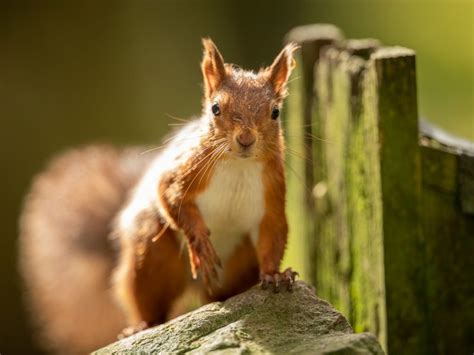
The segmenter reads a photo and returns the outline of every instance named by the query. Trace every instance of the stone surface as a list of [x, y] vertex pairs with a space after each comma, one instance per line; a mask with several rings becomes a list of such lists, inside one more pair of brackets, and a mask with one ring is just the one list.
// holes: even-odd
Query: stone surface
[[350, 354], [384, 354], [375, 337], [367, 333], [355, 334], [345, 318], [328, 303], [318, 298], [311, 287], [300, 281], [296, 283], [294, 291], [290, 293], [285, 291], [277, 294], [262, 290], [257, 287], [221, 303], [212, 303], [160, 326], [146, 330], [135, 335], [117, 342], [97, 351], [96, 354], [105, 354], [129, 352], [154, 353], [204, 353], [247, 354], [261, 353]]

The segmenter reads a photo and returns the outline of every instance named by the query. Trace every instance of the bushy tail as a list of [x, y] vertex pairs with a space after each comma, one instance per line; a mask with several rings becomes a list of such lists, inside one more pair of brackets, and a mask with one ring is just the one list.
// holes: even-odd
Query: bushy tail
[[117, 251], [109, 238], [111, 223], [139, 177], [144, 171], [150, 159], [147, 155], [141, 155], [139, 148], [120, 151], [108, 146], [91, 146], [65, 153], [53, 160], [44, 172], [37, 177], [26, 200], [20, 222], [20, 268], [25, 283], [26, 299], [41, 342], [47, 349], [62, 353], [86, 353], [112, 342], [125, 325], [122, 313], [113, 300], [110, 277], [115, 263]]

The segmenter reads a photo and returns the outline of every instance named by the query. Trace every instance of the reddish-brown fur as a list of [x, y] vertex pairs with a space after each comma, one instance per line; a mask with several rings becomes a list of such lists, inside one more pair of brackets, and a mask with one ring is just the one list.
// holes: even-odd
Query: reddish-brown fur
[[150, 157], [139, 154], [143, 149], [118, 150], [108, 146], [93, 146], [67, 152], [54, 159], [43, 173], [36, 178], [27, 197], [20, 222], [20, 268], [25, 284], [26, 298], [36, 331], [36, 335], [46, 349], [61, 353], [86, 353], [115, 340], [117, 334], [126, 324], [123, 313], [115, 303], [113, 295], [110, 291], [110, 277], [116, 262], [116, 249], [108, 236], [111, 230], [111, 221], [124, 203], [130, 190], [150, 161]]
[[[212, 41], [204, 40], [204, 57], [202, 63], [204, 82], [203, 116], [198, 127], [200, 132], [193, 137], [187, 137], [187, 144], [179, 144], [173, 139], [167, 146], [172, 149], [157, 153], [156, 160], [167, 154], [173, 154], [174, 163], [171, 168], [160, 170], [160, 166], [156, 167], [155, 185], [151, 185], [147, 193], [155, 202], [134, 213], [132, 222], [123, 227], [118, 217], [112, 235], [120, 244], [118, 258], [112, 256], [107, 263], [110, 278], [111, 268], [115, 265], [110, 285], [121, 310], [111, 301], [110, 307], [120, 320], [111, 331], [115, 331], [125, 323], [130, 327], [122, 334], [127, 335], [145, 327], [160, 323], [176, 313], [173, 303], [191, 285], [201, 285], [191, 280], [200, 274], [202, 281], [202, 294], [205, 301], [222, 300], [244, 290], [258, 282], [259, 276], [263, 281], [288, 280], [287, 273], [280, 273], [279, 268], [286, 244], [288, 230], [285, 213], [284, 145], [281, 126], [278, 120], [272, 119], [272, 110], [280, 108], [286, 93], [286, 84], [294, 64], [292, 54], [296, 47], [290, 44], [280, 53], [271, 66], [256, 73], [248, 72], [225, 63]], [[210, 232], [196, 202], [197, 196], [207, 189], [218, 161], [234, 158], [254, 160], [262, 164], [264, 210], [256, 243], [252, 242], [250, 236], [242, 236], [242, 241], [227, 260], [220, 260], [209, 238]], [[77, 344], [66, 339], [59, 340], [61, 330], [47, 331], [50, 343], [58, 350], [90, 351], [110, 340], [110, 331], [101, 330], [107, 336], [81, 343], [82, 334], [77, 334]], [[68, 315], [47, 314], [37, 306], [34, 311], [40, 314], [46, 329]], [[70, 203], [79, 207], [101, 204], [94, 196], [78, 197]], [[29, 243], [27, 234], [35, 234], [31, 218], [23, 218], [24, 232], [22, 245]], [[113, 208], [103, 207], [108, 211], [107, 218], [97, 221], [98, 225], [109, 225], [120, 207], [114, 204]], [[116, 191], [122, 204], [131, 188], [131, 184], [125, 184]], [[28, 280], [32, 293], [39, 291], [38, 279], [35, 275]], [[58, 230], [78, 227], [58, 219]], [[219, 104], [220, 114], [214, 118], [210, 108], [215, 102]], [[45, 202], [34, 208], [40, 219], [42, 209], [50, 204], [45, 198]], [[74, 181], [67, 185], [59, 179], [56, 183], [66, 189], [75, 190]], [[31, 271], [31, 266], [25, 261], [23, 271], [26, 276]], [[27, 256], [35, 254], [35, 247], [25, 248]], [[52, 295], [40, 290], [44, 299], [54, 300]], [[106, 241], [107, 233], [100, 233], [97, 240]], [[91, 186], [87, 181], [75, 181], [78, 185]], [[33, 197], [41, 193], [41, 186], [32, 193]], [[138, 193], [138, 189], [129, 196], [131, 202]], [[155, 174], [155, 169], [151, 163], [148, 173]], [[135, 173], [130, 181], [137, 182]], [[27, 203], [26, 210], [31, 210], [31, 204]], [[59, 203], [52, 208], [62, 208]], [[59, 238], [52, 243], [61, 243]], [[37, 262], [34, 267], [42, 267]], [[127, 205], [122, 205], [124, 212]], [[104, 292], [108, 292], [106, 284]]]
[[264, 174], [265, 198], [266, 210], [260, 228], [260, 235], [257, 248], [260, 267], [260, 271], [264, 274], [273, 274], [279, 271], [280, 265], [286, 244], [288, 229], [285, 212], [285, 192], [286, 190], [282, 158], [269, 160], [265, 166]]
[[[291, 45], [284, 49], [272, 66], [255, 74], [224, 64], [222, 57], [211, 40], [204, 40], [204, 58], [202, 64], [205, 90], [203, 115], [209, 115], [209, 106], [218, 101], [221, 113], [204, 131], [189, 158], [177, 164], [160, 177], [157, 192], [157, 197], [162, 207], [161, 213], [170, 229], [165, 232], [166, 238], [172, 238], [171, 230], [182, 230], [186, 236], [192, 276], [196, 278], [199, 272], [213, 299], [222, 299], [248, 287], [258, 281], [257, 260], [262, 276], [278, 274], [287, 239], [287, 226], [285, 212], [285, 186], [283, 158], [283, 139], [280, 124], [271, 118], [272, 108], [280, 106], [286, 94], [286, 82], [293, 66], [292, 51], [296, 48]], [[263, 163], [265, 211], [260, 227], [258, 243], [256, 252], [251, 243], [245, 242], [224, 265], [224, 277], [219, 288], [213, 282], [218, 276], [218, 267], [221, 263], [209, 238], [210, 233], [195, 201], [196, 196], [205, 189], [213, 173], [214, 163], [208, 164], [214, 152], [215, 143], [223, 140], [228, 143], [228, 150], [214, 160], [226, 159], [228, 155], [239, 151], [239, 141], [256, 141], [254, 158]], [[187, 282], [181, 275], [170, 282], [163, 281], [157, 264], [161, 236], [157, 243], [141, 242], [142, 238], [124, 236], [123, 249], [134, 249], [127, 258], [123, 258], [116, 281], [120, 297], [125, 298], [124, 307], [131, 325], [146, 321], [148, 325], [161, 322], [170, 296], [174, 297], [185, 287], [177, 284]], [[158, 235], [159, 228], [146, 233], [146, 241]], [[176, 253], [172, 252], [165, 260], [175, 263]], [[138, 253], [145, 260], [138, 269]], [[159, 311], [149, 302], [161, 305]], [[147, 250], [156, 245], [156, 251]], [[122, 283], [129, 286], [125, 292]], [[137, 248], [146, 250], [137, 253]], [[161, 293], [163, 286], [168, 291]], [[182, 267], [180, 262], [175, 269]]]
[[242, 241], [233, 254], [225, 264], [223, 270], [223, 276], [219, 286], [213, 288], [213, 293], [210, 294], [206, 292], [203, 296], [209, 301], [222, 301], [249, 288], [258, 282], [259, 269], [259, 265], [255, 248], [250, 239], [247, 235]]

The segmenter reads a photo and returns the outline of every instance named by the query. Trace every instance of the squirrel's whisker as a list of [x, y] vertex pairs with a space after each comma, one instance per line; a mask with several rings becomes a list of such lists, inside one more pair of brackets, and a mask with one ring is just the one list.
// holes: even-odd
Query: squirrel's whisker
[[[140, 153], [141, 154], [146, 154], [166, 147], [171, 141], [179, 136], [179, 134], [174, 135], [174, 136], [166, 138], [161, 145], [146, 150]], [[204, 134], [201, 135], [191, 136], [181, 138], [180, 140], [185, 141], [193, 139], [201, 138], [207, 136]]]
[[[184, 172], [188, 173], [191, 171], [193, 171], [195, 167], [205, 160], [207, 157], [213, 153], [213, 151], [212, 151], [207, 155], [205, 156], [197, 162], [193, 164], [190, 168], [189, 168]], [[215, 141], [213, 145], [208, 147], [209, 149], [213, 149], [219, 144], [225, 141], [225, 138], [222, 138], [222, 139]]]
[[180, 205], [178, 211], [178, 221], [180, 215], [182, 204], [186, 196], [194, 182], [198, 176], [202, 171], [209, 163], [210, 158], [209, 158], [215, 151], [215, 146], [211, 146], [211, 152], [208, 154], [196, 164], [193, 164], [193, 166], [191, 169], [192, 172], [194, 166], [198, 165], [201, 162], [207, 159], [205, 163], [196, 174], [191, 181], [184, 193], [182, 199], [181, 197]]
[[297, 76], [295, 77], [290, 80], [288, 80], [287, 84], [289, 84], [294, 81], [301, 79], [302, 76]]
[[[220, 159], [225, 153], [228, 148], [227, 144], [225, 143], [224, 143], [216, 154], [216, 158], [215, 158], [211, 168], [210, 171], [212, 171]], [[212, 174], [209, 174], [206, 183], [208, 186], [211, 175]]]
[[164, 114], [169, 118], [179, 121], [186, 123], [188, 123], [192, 121], [190, 120], [189, 120], [175, 116], [168, 113]]
[[333, 142], [319, 137], [309, 133], [305, 133], [301, 134], [288, 134], [284, 135], [287, 137], [304, 138], [310, 138], [314, 139], [327, 143], [333, 144]]
[[222, 143], [222, 144], [216, 147], [213, 154], [210, 159], [210, 163], [208, 165], [207, 163], [207, 168], [205, 169], [201, 175], [200, 179], [198, 183], [198, 187], [201, 183], [203, 178], [206, 174], [209, 169], [213, 164], [212, 165], [213, 160], [217, 160], [217, 157], [220, 151], [223, 147], [225, 143]]
[[314, 162], [311, 158], [307, 157], [292, 149], [288, 147], [285, 148], [287, 153], [293, 156], [307, 161], [311, 163], [315, 163]]

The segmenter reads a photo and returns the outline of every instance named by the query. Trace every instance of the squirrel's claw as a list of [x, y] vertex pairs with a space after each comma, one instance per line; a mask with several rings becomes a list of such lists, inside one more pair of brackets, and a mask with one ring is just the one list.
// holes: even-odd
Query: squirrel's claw
[[296, 276], [299, 276], [298, 272], [294, 272], [291, 268], [288, 268], [282, 272], [280, 272], [269, 274], [265, 273], [261, 273], [260, 278], [261, 284], [261, 288], [265, 290], [271, 287], [275, 293], [279, 292], [282, 285], [286, 287], [287, 291], [292, 291]]
[[199, 272], [209, 293], [211, 293], [211, 286], [215, 284], [219, 285], [217, 267], [222, 267], [222, 264], [209, 238], [209, 231], [205, 234], [207, 235], [195, 236], [189, 240], [188, 247], [191, 264], [191, 269], [193, 278], [196, 279]]

